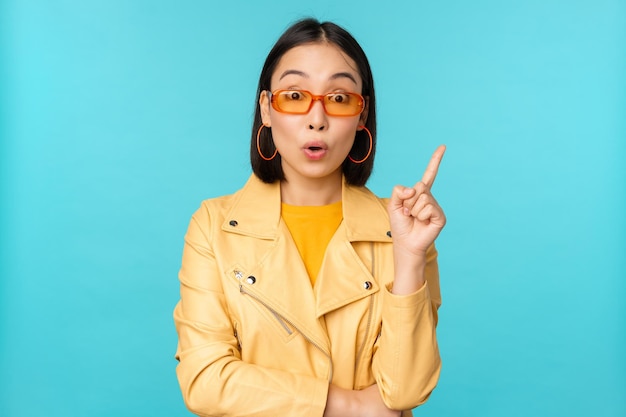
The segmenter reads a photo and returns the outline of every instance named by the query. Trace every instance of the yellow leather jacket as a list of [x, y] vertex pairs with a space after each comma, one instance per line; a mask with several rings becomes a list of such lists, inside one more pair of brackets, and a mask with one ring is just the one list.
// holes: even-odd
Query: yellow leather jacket
[[392, 409], [409, 410], [425, 402], [438, 381], [441, 365], [435, 331], [440, 295], [435, 247], [429, 249], [427, 268], [427, 283], [416, 293], [405, 296], [392, 295], [389, 290], [393, 279], [393, 260], [386, 201], [377, 197], [364, 187], [343, 186], [343, 220], [330, 242], [314, 288], [312, 288], [303, 263], [280, 214], [280, 184], [264, 184], [253, 175], [244, 187], [235, 194], [205, 201], [192, 217], [186, 237], [180, 274], [181, 298], [173, 313], [179, 338], [177, 375], [186, 405], [194, 413], [205, 416], [323, 416], [329, 382], [348, 389], [361, 389], [377, 383], [384, 401]]

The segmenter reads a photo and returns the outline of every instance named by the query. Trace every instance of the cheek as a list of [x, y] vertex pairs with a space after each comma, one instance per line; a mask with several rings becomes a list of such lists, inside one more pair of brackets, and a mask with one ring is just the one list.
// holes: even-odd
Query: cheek
[[277, 117], [275, 116], [272, 117], [272, 126], [271, 124], [272, 129], [285, 133], [286, 132], [294, 131], [297, 127], [297, 123], [293, 120], [294, 118], [285, 117], [281, 115]]
[[356, 134], [359, 123], [358, 119], [354, 120], [346, 120], [342, 123], [337, 126], [337, 131], [338, 135], [341, 139], [343, 143], [344, 142], [351, 147], [355, 139]]
[[295, 117], [286, 117], [282, 116], [274, 117], [273, 115], [271, 127], [273, 139], [276, 147], [281, 148], [286, 144], [293, 143], [293, 138], [298, 130], [299, 125]]
[[274, 113], [272, 116], [272, 127], [282, 131], [293, 131], [298, 125], [298, 117], [286, 117], [285, 115]]

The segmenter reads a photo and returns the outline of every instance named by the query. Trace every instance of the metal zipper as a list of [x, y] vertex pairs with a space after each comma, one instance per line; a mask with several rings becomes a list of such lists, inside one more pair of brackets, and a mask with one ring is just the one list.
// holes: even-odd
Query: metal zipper
[[236, 337], [238, 344], [238, 348], [241, 353], [242, 347], [241, 341], [240, 339], [237, 326], [235, 324], [234, 332], [234, 336]]
[[275, 312], [270, 310], [276, 319], [281, 325], [287, 333], [289, 335], [293, 334], [293, 332], [289, 326], [285, 322], [282, 317]]
[[332, 381], [333, 373], [333, 365], [331, 356], [320, 346], [301, 331], [292, 322], [281, 315], [272, 308], [265, 303], [265, 302], [255, 295], [246, 291], [241, 283], [239, 285], [240, 293], [247, 295], [251, 297], [261, 304], [271, 312], [280, 321], [285, 321], [282, 324], [284, 328], [286, 322], [288, 324], [293, 328], [296, 329], [302, 336], [307, 341], [320, 351], [328, 358], [330, 366], [329, 381], [330, 382]]
[[355, 370], [355, 380], [358, 380], [359, 375], [357, 375], [357, 371], [364, 351], [365, 345], [368, 339], [373, 313], [373, 309], [374, 297], [370, 296], [369, 310], [367, 323], [364, 337], [362, 342], [357, 352], [354, 370]]
[[[357, 352], [354, 370], [355, 370], [355, 382], [360, 375], [357, 375], [358, 368], [364, 351], [365, 345], [368, 339], [373, 313], [374, 296], [370, 296], [369, 310], [365, 334], [362, 342]], [[372, 277], [375, 277], [375, 252], [374, 243], [370, 242], [371, 265], [370, 270]]]

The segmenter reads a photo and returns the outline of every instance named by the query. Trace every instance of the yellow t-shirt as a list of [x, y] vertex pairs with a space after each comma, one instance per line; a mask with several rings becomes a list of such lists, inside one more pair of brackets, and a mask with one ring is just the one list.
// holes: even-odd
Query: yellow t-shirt
[[322, 206], [295, 206], [282, 203], [282, 210], [281, 214], [294, 240], [307, 271], [312, 285], [314, 285], [325, 254], [326, 249], [329, 242], [342, 220], [342, 204], [340, 200], [339, 202]]

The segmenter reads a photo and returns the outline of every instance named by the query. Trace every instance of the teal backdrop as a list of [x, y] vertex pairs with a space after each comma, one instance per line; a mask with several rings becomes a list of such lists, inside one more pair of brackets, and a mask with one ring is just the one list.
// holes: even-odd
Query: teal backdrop
[[374, 72], [379, 102], [379, 150], [370, 188], [387, 196], [395, 183], [410, 185], [419, 179], [431, 153], [440, 142], [449, 146], [434, 191], [450, 220], [439, 241], [443, 301], [438, 331], [444, 364], [439, 386], [416, 416], [626, 416], [626, 2], [617, 0], [441, 1], [234, 1], [4, 0], [0, 5], [0, 177], [1, 191], [0, 270], [0, 416], [187, 416], [175, 375], [176, 335], [171, 314], [179, 295], [177, 278], [184, 235], [190, 216], [204, 199], [236, 191], [250, 174], [247, 154], [257, 79], [265, 56], [281, 32], [296, 19], [307, 16], [333, 20], [350, 30], [368, 53]]

